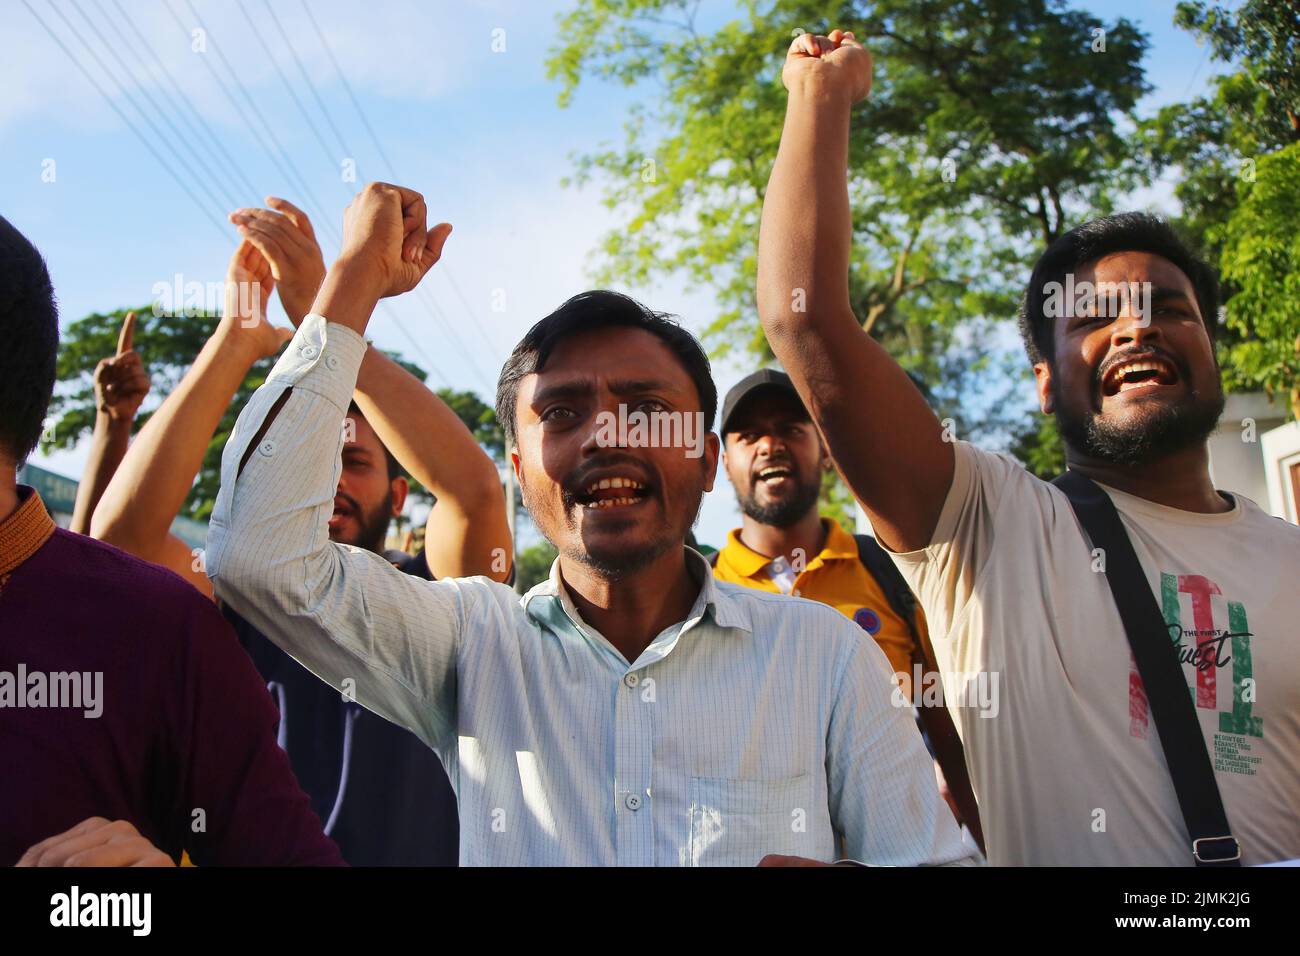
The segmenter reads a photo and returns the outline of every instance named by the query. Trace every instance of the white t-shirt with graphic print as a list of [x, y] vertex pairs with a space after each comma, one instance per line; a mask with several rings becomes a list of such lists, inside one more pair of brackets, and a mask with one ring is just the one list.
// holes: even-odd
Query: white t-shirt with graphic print
[[[1132, 655], [1100, 563], [1062, 491], [1033, 477], [1012, 459], [957, 442], [954, 479], [929, 548], [893, 557], [923, 604], [951, 711], [963, 739], [993, 865], [1191, 865], [1187, 834]], [[1226, 514], [1198, 514], [1167, 507], [1108, 488], [1179, 650], [1227, 814], [1246, 866], [1300, 856], [1300, 528], [1271, 516], [1239, 494]]]

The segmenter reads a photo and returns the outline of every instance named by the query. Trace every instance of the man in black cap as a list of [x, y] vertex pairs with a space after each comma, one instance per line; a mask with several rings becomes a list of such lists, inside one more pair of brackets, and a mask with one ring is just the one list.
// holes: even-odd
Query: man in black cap
[[[882, 648], [898, 677], [903, 701], [919, 701], [923, 674], [934, 670], [924, 617], [897, 569], [871, 537], [851, 535], [832, 518], [820, 515], [817, 507], [824, 473], [834, 466], [826, 446], [786, 373], [762, 368], [733, 386], [724, 401], [721, 429], [724, 467], [736, 493], [743, 518], [741, 527], [730, 532], [723, 547], [709, 558], [717, 579], [760, 590], [811, 599], [832, 606], [859, 625]], [[923, 723], [932, 748], [940, 760], [953, 810], [979, 840], [978, 816], [955, 732], [942, 707], [923, 707]]]

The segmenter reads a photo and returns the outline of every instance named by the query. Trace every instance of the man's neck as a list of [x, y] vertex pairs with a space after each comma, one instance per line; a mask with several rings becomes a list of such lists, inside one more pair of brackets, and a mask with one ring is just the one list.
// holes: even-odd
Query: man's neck
[[743, 516], [743, 520], [739, 535], [741, 542], [753, 551], [770, 558], [781, 556], [793, 563], [797, 553], [803, 555], [802, 566], [806, 566], [824, 547], [828, 532], [814, 506], [792, 526], [778, 527], [761, 523], [747, 515]]
[[6, 520], [16, 511], [18, 504], [16, 477], [16, 467], [0, 459], [0, 522]]
[[1209, 472], [1208, 447], [1203, 443], [1158, 459], [1134, 466], [1122, 465], [1086, 456], [1067, 448], [1068, 466], [1091, 479], [1126, 493], [1169, 507], [1197, 513], [1221, 513], [1231, 510], [1232, 506], [1214, 487]]
[[684, 541], [680, 547], [672, 548], [646, 568], [618, 580], [608, 580], [584, 564], [561, 557], [560, 568], [562, 581], [582, 618], [607, 638], [629, 662], [635, 661], [654, 638], [667, 627], [684, 620], [696, 601], [701, 586], [688, 571]]

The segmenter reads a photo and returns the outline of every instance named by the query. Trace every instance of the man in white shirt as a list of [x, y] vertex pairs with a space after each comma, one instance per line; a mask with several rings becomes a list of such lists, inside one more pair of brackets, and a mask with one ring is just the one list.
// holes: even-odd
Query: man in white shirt
[[424, 582], [400, 573], [377, 555], [328, 541], [343, 421], [365, 347], [362, 336], [377, 299], [411, 290], [439, 257], [450, 226], [426, 231], [424, 200], [406, 189], [374, 183], [360, 193], [346, 212], [344, 247], [286, 353], [242, 414], [223, 455], [222, 486], [212, 519], [206, 563], [217, 595], [321, 678], [429, 742], [447, 767], [461, 809], [461, 864], [744, 865], [838, 860], [903, 865], [968, 861], [952, 815], [941, 801], [910, 710], [896, 706], [885, 656], [852, 623], [827, 606], [715, 583], [705, 560], [683, 543], [717, 468], [718, 438], [708, 431], [717, 403], [706, 357], [689, 332], [622, 295], [600, 291], [575, 297], [531, 330], [502, 369], [497, 411], [532, 520], [560, 550], [550, 578], [520, 600], [510, 588], [482, 577]]
[[[783, 68], [790, 99], [782, 141], [765, 200], [759, 251], [759, 309], [765, 332], [832, 447], [832, 455], [924, 606], [950, 707], [962, 733], [992, 864], [1190, 865], [1192, 846], [1099, 553], [1094, 552], [1065, 495], [1008, 459], [947, 438], [907, 374], [860, 328], [850, 305], [847, 282], [851, 234], [846, 172], [850, 109], [871, 90], [871, 58], [850, 33], [799, 37]], [[1212, 342], [1219, 296], [1213, 274], [1155, 217], [1132, 213], [1088, 222], [1055, 241], [1037, 262], [1025, 296], [1022, 323], [1043, 412], [1056, 415], [1071, 468], [1102, 486], [1117, 508], [1178, 652], [1230, 826], [1247, 865], [1300, 856], [1300, 529], [1212, 486], [1206, 441], [1223, 410], [1223, 396]], [[973, 689], [1000, 687], [996, 717], [963, 705]], [[791, 289], [803, 290], [806, 312], [791, 311]]]

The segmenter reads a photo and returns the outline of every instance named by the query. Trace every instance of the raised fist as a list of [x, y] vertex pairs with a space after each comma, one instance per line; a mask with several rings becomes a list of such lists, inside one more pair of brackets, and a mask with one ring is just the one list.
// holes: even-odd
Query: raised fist
[[851, 32], [836, 30], [832, 31], [828, 37], [802, 33], [792, 42], [783, 69], [782, 77], [785, 86], [792, 92], [813, 88], [846, 96], [851, 104], [866, 98], [870, 91], [872, 75], [872, 58]]
[[113, 422], [128, 423], [132, 421], [149, 390], [151, 383], [139, 354], [133, 350], [133, 336], [136, 323], [135, 312], [128, 312], [119, 334], [117, 351], [114, 357], [101, 360], [94, 370], [93, 378], [97, 409]]
[[268, 196], [266, 202], [273, 209], [243, 208], [230, 214], [230, 219], [244, 239], [251, 243], [268, 263], [286, 313], [296, 328], [308, 312], [325, 276], [325, 265], [309, 216], [291, 203], [278, 197]]
[[370, 183], [361, 190], [345, 210], [343, 244], [340, 259], [359, 267], [374, 284], [374, 288], [380, 298], [402, 294], [414, 288], [439, 258], [452, 227], [445, 222], [427, 230], [425, 201], [419, 193], [386, 183]]

